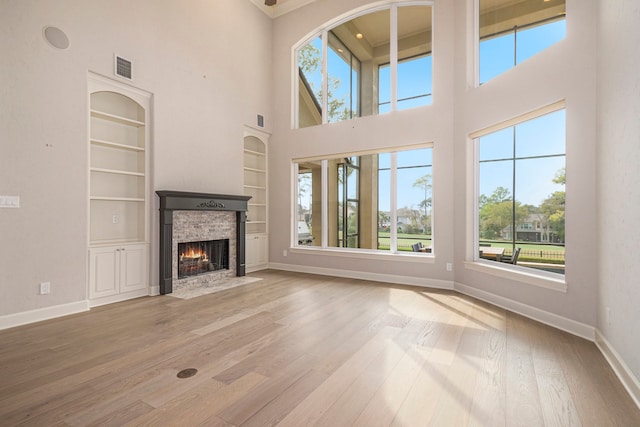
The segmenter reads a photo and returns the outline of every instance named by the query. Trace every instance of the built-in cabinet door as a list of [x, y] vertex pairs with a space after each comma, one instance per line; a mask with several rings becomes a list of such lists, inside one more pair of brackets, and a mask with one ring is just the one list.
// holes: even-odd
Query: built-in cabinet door
[[259, 235], [256, 240], [257, 252], [257, 264], [261, 266], [265, 266], [268, 262], [268, 235]]
[[146, 245], [123, 245], [95, 248], [90, 248], [90, 299], [101, 298], [143, 289], [147, 288], [147, 250]]
[[246, 236], [245, 255], [245, 264], [247, 269], [255, 267], [257, 263], [257, 247], [255, 243], [256, 236], [247, 234]]
[[100, 248], [94, 248], [90, 249], [90, 299], [106, 297], [119, 293], [118, 286], [120, 271], [119, 258], [119, 251], [113, 247], [102, 247]]
[[146, 245], [130, 245], [121, 247], [120, 254], [120, 293], [144, 289], [147, 287], [147, 254]]
[[246, 267], [249, 272], [258, 270], [266, 267], [268, 262], [268, 234], [248, 234], [246, 237]]

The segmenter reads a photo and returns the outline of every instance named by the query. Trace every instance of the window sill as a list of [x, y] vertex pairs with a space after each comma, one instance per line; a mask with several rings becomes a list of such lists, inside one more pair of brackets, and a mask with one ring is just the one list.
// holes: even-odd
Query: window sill
[[463, 266], [467, 269], [489, 274], [511, 280], [560, 292], [567, 293], [567, 282], [562, 278], [558, 278], [530, 272], [523, 269], [517, 269], [517, 267], [509, 266], [492, 265], [496, 262], [470, 261], [465, 261]]
[[433, 254], [408, 252], [406, 253], [393, 253], [373, 250], [359, 249], [333, 248], [307, 247], [302, 247], [298, 246], [289, 248], [289, 253], [304, 254], [308, 254], [346, 258], [370, 259], [378, 261], [385, 260], [397, 262], [408, 262], [412, 263], [421, 262], [432, 264], [436, 262]]

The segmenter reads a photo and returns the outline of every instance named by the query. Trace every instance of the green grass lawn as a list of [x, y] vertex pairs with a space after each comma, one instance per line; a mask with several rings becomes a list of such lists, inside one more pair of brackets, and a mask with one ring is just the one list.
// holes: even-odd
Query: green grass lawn
[[[516, 246], [521, 248], [520, 260], [525, 261], [560, 264], [564, 264], [564, 258], [565, 248], [562, 246], [521, 242], [516, 242]], [[411, 245], [415, 243], [422, 242], [423, 246], [432, 246], [431, 235], [426, 235], [398, 233], [398, 251], [411, 251]], [[390, 232], [379, 232], [378, 237], [379, 249], [388, 249], [390, 242]], [[511, 254], [512, 245], [510, 242], [498, 241], [492, 241], [490, 246], [506, 248], [505, 254]]]
[[[429, 235], [408, 234], [402, 233], [398, 233], [397, 237], [398, 245], [398, 250], [403, 251], [411, 251], [411, 245], [422, 241], [423, 246], [431, 246], [431, 236]], [[378, 237], [378, 243], [380, 248], [385, 249], [389, 248], [390, 240], [390, 232], [379, 232]]]

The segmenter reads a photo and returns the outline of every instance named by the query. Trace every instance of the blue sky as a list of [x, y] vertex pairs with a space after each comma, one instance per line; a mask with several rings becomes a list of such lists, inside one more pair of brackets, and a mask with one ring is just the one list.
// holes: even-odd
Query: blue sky
[[[510, 193], [514, 195], [513, 182], [514, 161], [501, 159], [511, 158], [515, 155], [516, 181], [515, 198], [522, 203], [537, 206], [546, 198], [555, 191], [564, 191], [563, 186], [552, 181], [557, 172], [565, 166], [565, 110], [559, 110], [513, 127], [502, 130], [480, 138], [480, 193], [489, 196], [500, 186], [509, 189]], [[536, 158], [536, 156], [558, 155], [558, 157]], [[514, 152], [514, 134], [516, 143]], [[488, 160], [500, 160], [485, 163]]]
[[[398, 174], [397, 208], [407, 207], [412, 208], [418, 208], [420, 203], [425, 198], [424, 189], [413, 187], [413, 183], [426, 174], [432, 175], [432, 148], [423, 148], [425, 149], [411, 150], [398, 152], [397, 158]], [[388, 170], [390, 167], [390, 154], [386, 153], [379, 156], [379, 168], [384, 170], [380, 172], [379, 179], [379, 209], [383, 211], [390, 211], [390, 174]]]

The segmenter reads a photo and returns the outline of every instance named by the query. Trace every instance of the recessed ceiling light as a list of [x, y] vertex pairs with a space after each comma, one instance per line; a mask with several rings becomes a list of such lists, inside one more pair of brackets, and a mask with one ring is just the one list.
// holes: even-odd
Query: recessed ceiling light
[[357, 39], [361, 39], [363, 38], [363, 34], [359, 33], [357, 33], [356, 36]]

